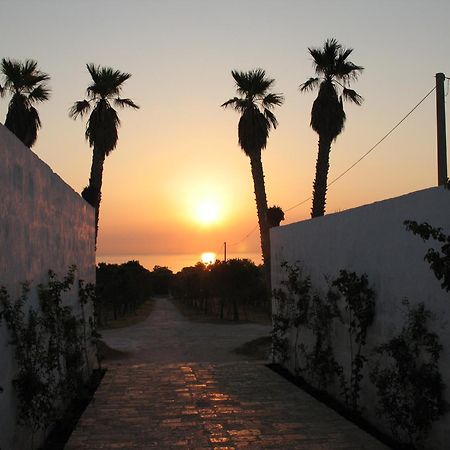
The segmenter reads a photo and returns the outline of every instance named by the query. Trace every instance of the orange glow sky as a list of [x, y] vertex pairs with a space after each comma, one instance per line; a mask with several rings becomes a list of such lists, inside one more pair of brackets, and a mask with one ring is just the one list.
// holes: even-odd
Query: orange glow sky
[[[87, 184], [92, 154], [84, 138], [84, 122], [69, 120], [67, 111], [73, 101], [83, 99], [89, 77], [84, 65], [89, 61], [133, 73], [122, 92], [141, 106], [140, 111], [120, 111], [119, 147], [106, 159], [98, 247], [98, 255], [161, 253], [197, 253], [221, 250], [223, 241], [239, 242], [257, 223], [249, 160], [237, 146], [237, 113], [219, 107], [235, 93], [230, 71], [261, 67], [276, 80], [275, 91], [284, 93], [287, 102], [275, 112], [281, 126], [271, 134], [263, 159], [269, 205], [277, 204], [286, 209], [310, 196], [316, 157], [317, 135], [308, 127], [313, 94], [299, 94], [298, 85], [313, 74], [307, 46], [320, 46], [327, 37], [336, 37], [341, 43], [355, 49], [351, 59], [366, 69], [354, 87], [366, 100], [362, 107], [347, 105], [347, 127], [332, 148], [330, 179], [339, 174], [363, 154], [434, 86], [434, 73], [441, 71], [450, 76], [450, 35], [448, 31], [449, 1], [326, 1], [306, 2], [297, 0], [159, 1], [34, 1], [0, 1], [1, 57], [37, 59], [40, 68], [51, 75], [52, 99], [39, 107], [43, 126], [33, 150], [78, 192]], [[436, 183], [434, 94], [391, 138], [329, 190], [327, 211], [334, 212], [431, 186]], [[196, 203], [204, 197], [217, 199], [223, 220], [211, 225], [200, 225], [195, 219]], [[259, 251], [259, 232], [255, 232], [231, 250], [249, 252]], [[286, 224], [309, 217], [309, 202], [287, 213]], [[0, 99], [0, 122], [4, 120], [8, 99]]]

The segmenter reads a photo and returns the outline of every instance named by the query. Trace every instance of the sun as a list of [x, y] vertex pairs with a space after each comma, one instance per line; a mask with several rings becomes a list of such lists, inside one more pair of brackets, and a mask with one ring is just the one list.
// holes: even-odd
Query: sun
[[197, 220], [201, 223], [205, 225], [211, 224], [216, 222], [219, 220], [220, 212], [218, 204], [213, 200], [203, 200], [197, 204], [195, 211], [195, 215]]
[[213, 252], [205, 252], [201, 254], [201, 262], [206, 265], [214, 264], [216, 260], [216, 254]]

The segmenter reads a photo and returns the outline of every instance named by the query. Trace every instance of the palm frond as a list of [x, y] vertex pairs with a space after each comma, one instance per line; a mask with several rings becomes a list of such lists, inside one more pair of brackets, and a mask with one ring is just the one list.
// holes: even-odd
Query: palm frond
[[11, 90], [20, 85], [21, 81], [21, 65], [19, 61], [10, 59], [3, 58], [1, 62], [1, 71], [4, 77], [4, 88]]
[[311, 91], [316, 88], [319, 84], [320, 79], [317, 77], [314, 78], [312, 77], [305, 82], [303, 83], [299, 86], [300, 91], [303, 92]]
[[122, 87], [122, 84], [132, 76], [128, 73], [124, 73], [109, 67], [103, 67], [92, 64], [87, 64], [87, 67], [93, 81], [93, 82], [87, 89], [88, 97], [95, 98], [98, 96], [102, 98], [112, 98], [119, 95]]
[[267, 90], [271, 87], [275, 80], [273, 79], [266, 78], [265, 70], [261, 69], [254, 69], [246, 72], [239, 71], [233, 70], [232, 75], [235, 80], [236, 84], [236, 89], [239, 94], [253, 99], [256, 96], [264, 96]]
[[354, 103], [359, 106], [362, 104], [363, 100], [363, 98], [355, 91], [351, 89], [345, 88], [343, 88], [343, 95], [344, 99], [352, 101]]
[[[44, 83], [50, 79], [49, 75], [37, 69], [37, 62], [33, 60], [25, 60], [24, 64], [19, 61], [3, 58], [1, 64], [1, 71], [4, 76], [4, 88], [12, 92], [16, 92], [29, 93], [35, 89], [40, 84], [42, 84], [42, 88], [46, 90]], [[45, 101], [48, 97], [44, 99]]]
[[264, 115], [267, 119], [269, 123], [270, 124], [272, 125], [274, 129], [276, 129], [278, 125], [278, 122], [275, 116], [269, 109], [265, 108], [264, 109]]
[[228, 106], [232, 106], [235, 110], [240, 111], [242, 112], [245, 108], [249, 106], [249, 102], [247, 100], [237, 97], [235, 97], [231, 99], [222, 104], [221, 107], [227, 108]]
[[27, 59], [22, 65], [21, 69], [23, 77], [24, 76], [30, 76], [34, 74], [36, 72], [37, 68], [37, 62], [33, 60], [29, 59]]
[[86, 100], [82, 100], [84, 101], [76, 101], [69, 111], [69, 117], [76, 119], [76, 118], [81, 117], [81, 118], [88, 113], [91, 107], [90, 103]]
[[275, 106], [280, 106], [284, 103], [284, 98], [282, 94], [269, 93], [263, 98], [261, 103], [264, 108], [272, 108]]
[[353, 62], [345, 62], [340, 64], [336, 66], [336, 76], [341, 79], [346, 83], [352, 80], [356, 80], [364, 69], [364, 67], [355, 65]]
[[87, 65], [86, 63], [87, 70], [88, 70], [91, 77], [95, 84], [96, 83], [99, 81], [99, 73], [100, 67], [95, 65], [94, 63], [88, 63]]
[[139, 109], [140, 107], [134, 103], [131, 99], [125, 98], [120, 98], [118, 97], [114, 99], [114, 104], [122, 108], [127, 106], [135, 109]]
[[38, 85], [29, 93], [28, 97], [29, 101], [33, 102], [41, 102], [49, 99], [50, 97], [50, 89], [47, 88], [42, 85]]

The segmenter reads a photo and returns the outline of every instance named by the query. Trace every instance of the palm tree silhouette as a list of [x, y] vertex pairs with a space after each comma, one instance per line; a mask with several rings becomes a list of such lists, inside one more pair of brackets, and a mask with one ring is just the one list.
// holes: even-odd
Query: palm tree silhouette
[[94, 106], [87, 122], [85, 136], [93, 150], [92, 162], [89, 183], [82, 193], [83, 198], [95, 208], [96, 240], [98, 232], [99, 211], [101, 199], [103, 168], [105, 159], [116, 146], [118, 139], [118, 128], [120, 121], [116, 111], [111, 105], [111, 101], [118, 107], [140, 108], [131, 99], [119, 97], [123, 83], [130, 78], [131, 74], [118, 71], [108, 67], [103, 67], [92, 64], [87, 64], [87, 68], [93, 81], [87, 88], [87, 100], [76, 101], [69, 111], [69, 116], [74, 119], [85, 116]]
[[270, 290], [270, 239], [267, 212], [267, 199], [265, 189], [263, 169], [261, 158], [261, 151], [266, 147], [270, 129], [277, 127], [278, 123], [276, 118], [272, 111], [275, 106], [280, 106], [284, 100], [282, 95], [269, 92], [275, 80], [266, 77], [265, 71], [260, 68], [246, 72], [232, 71], [232, 75], [236, 83], [236, 90], [240, 97], [235, 97], [223, 103], [222, 107], [232, 107], [241, 114], [238, 126], [238, 142], [243, 151], [250, 159], [251, 169], [254, 185], [263, 259], [266, 271], [266, 281]]
[[46, 85], [46, 81], [50, 79], [49, 75], [38, 70], [36, 61], [29, 59], [22, 63], [16, 60], [2, 58], [0, 71], [3, 76], [3, 87], [0, 85], [0, 93], [2, 96], [8, 91], [12, 96], [8, 108], [5, 122], [5, 126], [19, 138], [27, 147], [31, 148], [36, 141], [38, 131], [41, 127], [41, 123], [38, 112], [33, 104], [48, 100], [50, 95], [50, 91]]
[[325, 212], [327, 182], [331, 144], [343, 130], [346, 117], [343, 107], [343, 99], [351, 101], [359, 106], [364, 99], [353, 90], [349, 88], [350, 82], [357, 79], [363, 68], [347, 60], [354, 49], [342, 47], [336, 39], [327, 39], [322, 49], [316, 48], [307, 48], [313, 59], [313, 64], [317, 77], [310, 78], [299, 87], [302, 92], [319, 88], [318, 95], [312, 106], [310, 126], [319, 134], [318, 152], [315, 179], [313, 186], [313, 200], [311, 217], [323, 216]]

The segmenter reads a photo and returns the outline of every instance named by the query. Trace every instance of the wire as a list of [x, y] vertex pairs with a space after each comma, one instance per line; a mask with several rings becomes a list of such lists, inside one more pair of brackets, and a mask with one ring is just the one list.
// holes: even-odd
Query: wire
[[[358, 164], [386, 139], [416, 110], [428, 97], [436, 89], [435, 85], [415, 106], [380, 139], [365, 153], [355, 162], [335, 178], [329, 182], [327, 187], [329, 187], [339, 180]], [[287, 212], [299, 206], [312, 198], [311, 195], [310, 197], [295, 205], [285, 210]]]
[[235, 243], [227, 244], [228, 247], [235, 246], [239, 244], [245, 240], [252, 234], [255, 232], [258, 227], [258, 223], [250, 232], [246, 234], [243, 238], [236, 242]]
[[[365, 153], [356, 161], [339, 175], [329, 182], [327, 187], [330, 187], [345, 175], [358, 164], [374, 150], [396, 130], [417, 108], [427, 99], [436, 88], [435, 86], [398, 122], [380, 139]], [[250, 232], [246, 234], [243, 238], [236, 242], [231, 244], [226, 244], [229, 246], [234, 246], [239, 244], [248, 238], [258, 227], [257, 224]], [[294, 205], [284, 210], [285, 213], [292, 210], [312, 199], [312, 196], [309, 197]], [[450, 78], [445, 77], [449, 80]]]

